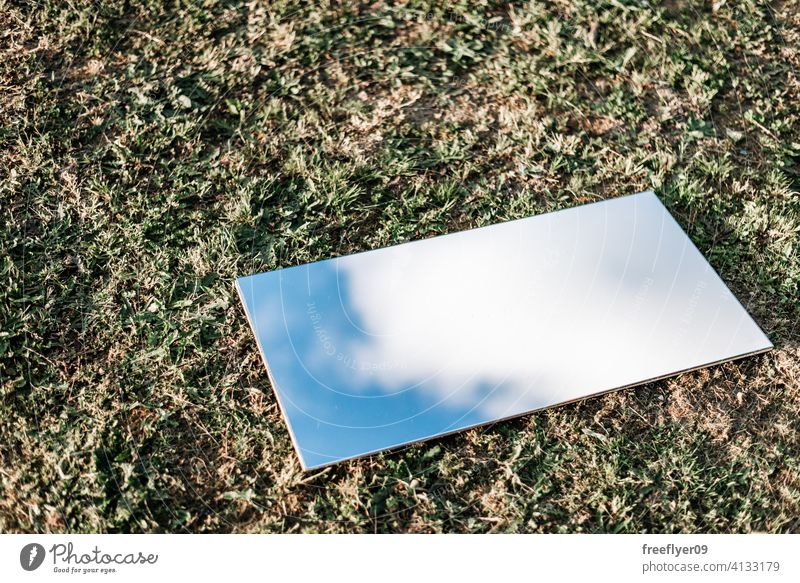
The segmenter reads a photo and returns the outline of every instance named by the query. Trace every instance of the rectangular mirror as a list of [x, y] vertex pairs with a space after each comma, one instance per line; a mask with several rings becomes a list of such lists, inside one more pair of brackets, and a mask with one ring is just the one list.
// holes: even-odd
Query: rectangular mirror
[[514, 221], [240, 278], [237, 287], [303, 468], [310, 469], [462, 430], [770, 349], [771, 343], [652, 191]]

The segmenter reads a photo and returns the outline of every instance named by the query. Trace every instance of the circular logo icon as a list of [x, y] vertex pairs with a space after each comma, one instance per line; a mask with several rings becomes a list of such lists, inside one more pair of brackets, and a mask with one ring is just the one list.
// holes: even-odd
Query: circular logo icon
[[43, 562], [45, 558], [45, 550], [43, 546], [37, 543], [30, 543], [23, 547], [20, 553], [20, 563], [23, 569], [27, 571], [32, 571], [37, 569]]

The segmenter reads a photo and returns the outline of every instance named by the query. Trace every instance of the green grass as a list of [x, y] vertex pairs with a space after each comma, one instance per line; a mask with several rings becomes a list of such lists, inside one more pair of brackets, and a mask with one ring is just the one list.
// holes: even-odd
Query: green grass
[[[70, 532], [217, 531], [695, 532], [800, 531], [800, 3], [655, 1], [635, 0], [428, 4], [282, 3], [207, 0], [59, 2], [0, 2], [0, 531]], [[773, 352], [314, 473], [302, 474], [232, 283], [238, 276], [516, 218], [653, 188], [777, 346]]]

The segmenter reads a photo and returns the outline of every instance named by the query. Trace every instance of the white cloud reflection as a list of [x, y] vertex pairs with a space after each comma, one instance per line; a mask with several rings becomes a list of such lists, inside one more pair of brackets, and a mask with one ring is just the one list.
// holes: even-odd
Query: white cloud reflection
[[346, 279], [349, 292], [342, 305], [364, 332], [351, 338], [346, 349], [358, 364], [351, 379], [355, 387], [378, 384], [391, 393], [413, 386], [452, 407], [479, 406], [488, 416], [503, 417], [652, 378], [725, 357], [764, 339], [757, 327], [741, 325], [746, 314], [653, 195], [642, 195], [568, 211], [349, 257], [337, 262], [339, 277]]

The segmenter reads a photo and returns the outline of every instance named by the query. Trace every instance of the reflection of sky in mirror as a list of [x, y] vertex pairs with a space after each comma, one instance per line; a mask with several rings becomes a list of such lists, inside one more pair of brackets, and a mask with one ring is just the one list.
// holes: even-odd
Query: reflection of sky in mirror
[[768, 348], [772, 345], [654, 195], [644, 193], [478, 229], [242, 278], [238, 282], [249, 319], [306, 469], [469, 427]]

